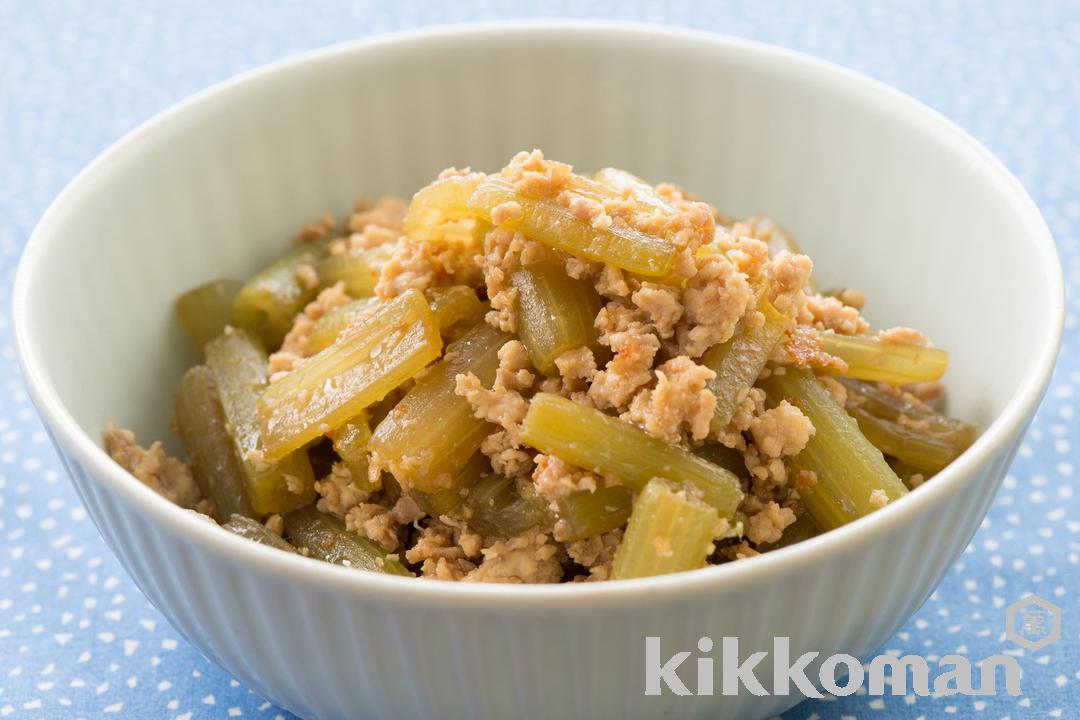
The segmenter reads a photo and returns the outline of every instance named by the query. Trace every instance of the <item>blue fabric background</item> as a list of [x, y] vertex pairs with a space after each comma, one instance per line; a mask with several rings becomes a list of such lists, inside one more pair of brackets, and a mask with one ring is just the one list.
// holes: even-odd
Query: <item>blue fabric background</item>
[[[256, 65], [329, 43], [423, 25], [527, 16], [631, 19], [708, 29], [775, 43], [837, 62], [897, 86], [958, 122], [1001, 157], [1035, 197], [1058, 241], [1070, 291], [1065, 344], [1053, 384], [989, 517], [962, 558], [927, 604], [882, 650], [939, 655], [962, 652], [973, 660], [1004, 651], [1016, 653], [1025, 671], [1023, 697], [871, 698], [864, 695], [806, 703], [784, 715], [789, 720], [856, 718], [1079, 718], [1080, 709], [1080, 493], [1075, 486], [1080, 431], [1074, 417], [1080, 381], [1077, 286], [1080, 270], [1080, 9], [1076, 1], [870, 4], [858, 2], [630, 3], [607, 0], [541, 3], [510, 2], [355, 3], [165, 2], [0, 2], [0, 359], [0, 718], [275, 718], [287, 716], [208, 663], [148, 605], [104, 546], [70, 487], [25, 394], [14, 357], [10, 327], [10, 289], [22, 244], [48, 203], [80, 168], [132, 126], [209, 84]], [[1027, 653], [1004, 639], [1004, 607], [1030, 591], [1064, 609], [1064, 640], [1041, 651]]]

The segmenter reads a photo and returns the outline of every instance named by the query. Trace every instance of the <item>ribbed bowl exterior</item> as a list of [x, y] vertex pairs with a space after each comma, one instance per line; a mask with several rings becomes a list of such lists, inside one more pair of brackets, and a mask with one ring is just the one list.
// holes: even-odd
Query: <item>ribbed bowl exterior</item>
[[[644, 637], [661, 636], [666, 657], [677, 650], [693, 650], [700, 637], [738, 636], [743, 659], [754, 650], [769, 650], [775, 636], [791, 637], [792, 656], [816, 650], [824, 656], [841, 651], [862, 658], [874, 652], [925, 601], [974, 534], [1015, 451], [1015, 443], [996, 455], [985, 470], [911, 525], [875, 537], [873, 542], [774, 575], [768, 587], [717, 585], [700, 592], [658, 602], [645, 596], [635, 603], [544, 611], [495, 605], [446, 609], [406, 601], [392, 606], [367, 600], [363, 592], [347, 593], [290, 582], [196, 549], [184, 537], [166, 533], [109, 491], [67, 453], [66, 466], [98, 529], [147, 597], [195, 646], [255, 691], [302, 716], [327, 720], [357, 718], [626, 718], [693, 717], [740, 720], [767, 717], [793, 705], [800, 697], [721, 696], [718, 681], [714, 697], [644, 696]], [[771, 687], [771, 656], [756, 671], [766, 688]], [[679, 672], [693, 691], [692, 662]]]
[[[871, 654], [924, 602], [969, 541], [987, 509], [1045, 386], [1060, 328], [1060, 283], [1054, 287], [1052, 242], [1024, 191], [986, 151], [925, 107], [860, 77], [786, 52], [694, 33], [604, 25], [529, 25], [445, 30], [356, 44], [291, 61], [209, 91], [130, 135], [72, 183], [35, 231], [16, 282], [15, 329], [27, 384], [89, 514], [145, 595], [192, 643], [255, 691], [307, 718], [762, 718], [781, 711], [799, 698], [739, 696], [644, 696], [645, 636], [660, 636], [664, 655], [694, 649], [700, 637], [738, 636], [743, 658], [788, 635], [794, 652]], [[412, 192], [448, 164], [496, 169], [515, 151], [535, 147], [589, 169], [616, 164], [655, 181], [678, 180], [738, 216], [765, 211], [797, 230], [825, 284], [849, 284], [867, 291], [874, 323], [919, 326], [950, 351], [955, 370], [948, 377], [953, 412], [981, 424], [985, 434], [960, 461], [901, 502], [824, 538], [758, 559], [670, 578], [607, 587], [453, 591], [419, 580], [398, 585], [241, 543], [168, 505], [108, 461], [97, 444], [107, 421], [134, 428], [142, 441], [167, 437], [173, 390], [184, 368], [197, 361], [172, 317], [171, 302], [181, 291], [215, 276], [242, 277], [276, 253], [291, 229], [358, 196]], [[966, 308], [978, 296], [981, 310], [958, 316], [940, 309]], [[1003, 326], [1011, 341], [982, 350]], [[694, 689], [692, 661], [680, 673]], [[756, 672], [771, 686], [768, 660]], [[1002, 293], [1000, 277], [1009, 277], [1014, 293]]]

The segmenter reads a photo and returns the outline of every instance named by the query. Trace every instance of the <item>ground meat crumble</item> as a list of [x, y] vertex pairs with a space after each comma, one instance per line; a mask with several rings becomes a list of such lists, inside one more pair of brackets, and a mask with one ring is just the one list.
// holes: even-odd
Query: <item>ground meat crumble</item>
[[427, 578], [457, 581], [464, 579], [468, 574], [476, 569], [482, 543], [482, 539], [436, 519], [421, 530], [413, 546], [406, 551], [404, 557], [410, 563], [419, 564], [421, 568], [421, 575]]
[[316, 481], [315, 486], [316, 493], [319, 497], [316, 506], [318, 510], [343, 518], [350, 510], [368, 499], [369, 493], [359, 488], [355, 483], [351, 473], [343, 462], [334, 462], [331, 471], [324, 479]]
[[748, 526], [746, 532], [747, 539], [756, 544], [769, 544], [779, 541], [785, 528], [795, 522], [795, 514], [790, 508], [782, 507], [775, 502], [769, 501], [762, 510], [749, 517]]
[[683, 295], [685, 313], [679, 327], [679, 352], [690, 357], [698, 357], [714, 345], [730, 339], [738, 323], [754, 303], [754, 295], [746, 277], [724, 255], [707, 255], [698, 262], [697, 271]]
[[846, 304], [837, 298], [819, 295], [809, 295], [806, 302], [806, 309], [812, 317], [812, 325], [821, 330], [830, 330], [838, 334], [847, 335], [858, 335], [869, 331], [869, 323], [861, 316], [857, 307]]
[[611, 578], [612, 566], [615, 554], [622, 540], [623, 530], [619, 528], [603, 534], [567, 543], [566, 548], [567, 554], [573, 561], [587, 570], [588, 574], [575, 575], [573, 582], [586, 582], [607, 580]]
[[596, 361], [593, 353], [587, 346], [567, 351], [555, 359], [555, 363], [564, 387], [571, 391], [580, 391], [593, 381], [597, 373]]
[[[556, 456], [547, 454], [538, 454], [535, 459], [535, 469], [532, 476], [532, 480], [537, 491], [548, 503], [552, 510], [557, 511], [559, 500], [574, 492], [586, 491], [593, 492], [602, 484], [598, 476], [567, 463]], [[556, 524], [555, 536], [559, 539], [560, 532]]]
[[561, 582], [563, 575], [559, 546], [551, 542], [547, 534], [532, 529], [521, 535], [505, 540], [498, 540], [481, 550], [483, 559], [477, 568], [462, 578], [466, 582], [536, 583], [548, 583]]
[[760, 499], [786, 496], [789, 490], [788, 485], [789, 478], [784, 458], [794, 456], [802, 450], [815, 431], [809, 419], [795, 406], [784, 400], [772, 409], [765, 410], [760, 406], [755, 407], [747, 427], [753, 443], [748, 443], [744, 451], [744, 463], [751, 476], [751, 488], [753, 495]]
[[400, 548], [402, 528], [423, 518], [425, 514], [410, 495], [404, 494], [391, 507], [375, 502], [363, 502], [350, 509], [345, 516], [346, 527], [377, 543], [390, 553]]
[[492, 388], [485, 389], [478, 378], [472, 372], [456, 376], [456, 392], [472, 405], [475, 416], [500, 426], [506, 431], [509, 441], [515, 446], [520, 445], [520, 426], [528, 408], [528, 403], [520, 392], [531, 386], [535, 377], [528, 369], [528, 357], [520, 341], [512, 340], [503, 345], [498, 354], [500, 362]]
[[395, 251], [388, 261], [382, 266], [380, 278], [375, 288], [376, 295], [382, 299], [392, 298], [410, 289], [423, 290], [435, 286], [472, 284], [480, 272], [474, 256], [456, 244], [443, 244], [433, 241], [415, 241], [405, 238], [398, 241]]
[[708, 435], [716, 404], [716, 397], [705, 385], [717, 375], [714, 371], [696, 363], [687, 356], [679, 356], [666, 362], [655, 370], [657, 380], [654, 387], [640, 391], [633, 399], [624, 418], [642, 427], [653, 436], [671, 443], [678, 443], [685, 431], [695, 440], [702, 440]]
[[173, 503], [189, 509], [198, 509], [202, 497], [188, 464], [168, 455], [160, 442], [154, 442], [145, 450], [136, 443], [134, 433], [128, 430], [116, 428], [109, 424], [104, 435], [105, 449], [112, 459], [143, 483]]
[[795, 406], [783, 399], [777, 406], [758, 415], [750, 423], [749, 428], [757, 448], [770, 457], [792, 456], [800, 452], [814, 433], [814, 428], [809, 419]]
[[456, 376], [456, 393], [467, 400], [473, 408], [475, 416], [503, 428], [485, 437], [480, 449], [490, 460], [495, 471], [510, 477], [526, 475], [532, 470], [532, 453], [525, 450], [520, 436], [522, 423], [528, 408], [528, 402], [521, 393], [532, 386], [536, 376], [531, 370], [527, 353], [519, 340], [513, 340], [503, 344], [498, 353], [499, 363], [492, 389], [485, 389], [478, 378], [472, 372]]
[[633, 329], [615, 333], [601, 338], [615, 353], [613, 359], [608, 362], [604, 370], [597, 372], [588, 391], [591, 400], [602, 409], [624, 409], [638, 389], [650, 382], [653, 378], [652, 369], [654, 360], [660, 348], [660, 342], [654, 334]]

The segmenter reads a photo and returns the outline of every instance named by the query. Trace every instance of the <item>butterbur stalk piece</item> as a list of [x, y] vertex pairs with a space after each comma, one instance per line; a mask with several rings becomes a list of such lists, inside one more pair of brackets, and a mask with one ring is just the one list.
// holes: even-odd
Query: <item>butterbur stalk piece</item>
[[916, 344], [884, 341], [872, 336], [847, 336], [828, 331], [807, 330], [811, 335], [821, 341], [824, 352], [843, 360], [848, 369], [843, 374], [848, 378], [884, 382], [894, 385], [933, 381], [940, 379], [948, 367], [948, 353], [940, 349]]
[[291, 326], [294, 318], [317, 294], [319, 284], [306, 282], [304, 275], [305, 266], [313, 272], [326, 254], [326, 243], [318, 239], [298, 245], [248, 279], [243, 285], [234, 299], [231, 314], [233, 324], [256, 335], [270, 348], [278, 347]]
[[548, 376], [557, 376], [559, 372], [555, 361], [562, 353], [582, 347], [598, 350], [597, 335], [594, 320], [600, 309], [600, 299], [590, 283], [566, 275], [564, 260], [550, 252], [544, 260], [527, 266], [511, 275], [511, 283], [517, 290], [518, 334], [528, 353], [533, 366]]
[[782, 374], [773, 374], [762, 383], [770, 403], [777, 404], [784, 400], [796, 405], [814, 426], [815, 432], [802, 451], [790, 461], [791, 472], [811, 471], [817, 481], [802, 491], [802, 496], [813, 518], [822, 529], [831, 529], [855, 520], [905, 495], [908, 490], [886, 462], [881, 452], [870, 443], [860, 430], [856, 422], [837, 401], [831, 392], [809, 371], [788, 366]]
[[613, 579], [627, 579], [667, 574], [704, 567], [708, 556], [713, 548], [713, 538], [718, 522], [717, 510], [686, 489], [662, 479], [655, 479], [648, 482], [636, 499], [622, 542], [616, 552], [612, 569]]
[[758, 302], [758, 309], [764, 317], [764, 322], [759, 325], [745, 325], [730, 339], [709, 349], [701, 359], [701, 364], [716, 372], [715, 377], [706, 382], [706, 387], [716, 396], [716, 406], [710, 428], [715, 432], [721, 431], [729, 423], [737, 408], [761, 374], [773, 349], [781, 341], [791, 319], [777, 311], [767, 298], [767, 293], [762, 293]]
[[346, 529], [345, 523], [338, 518], [321, 512], [312, 507], [305, 507], [287, 513], [284, 517], [285, 533], [292, 545], [306, 552], [307, 556], [342, 566], [409, 577], [414, 574], [406, 568], [396, 556], [391, 556], [380, 546], [355, 532]]
[[731, 521], [743, 496], [740, 481], [732, 473], [680, 448], [653, 437], [637, 426], [552, 393], [538, 393], [532, 400], [524, 422], [522, 434], [525, 442], [542, 452], [552, 454], [572, 464], [601, 476], [615, 476], [622, 484], [635, 491], [641, 491], [652, 478], [661, 478], [688, 483], [698, 488], [706, 502], [718, 510], [721, 516]]
[[201, 285], [181, 295], [177, 300], [176, 307], [181, 323], [196, 347], [200, 350], [209, 342], [222, 333], [225, 327], [230, 321], [233, 302], [241, 287], [241, 282], [230, 279], [219, 279]]
[[558, 539], [566, 541], [573, 541], [595, 536], [608, 532], [622, 526], [630, 515], [634, 497], [633, 492], [626, 487], [617, 485], [599, 487], [592, 491], [584, 490], [573, 492], [557, 501], [559, 522], [560, 520]]
[[285, 454], [275, 462], [266, 457], [259, 428], [258, 401], [267, 386], [267, 357], [260, 340], [242, 330], [228, 330], [206, 346], [206, 360], [218, 391], [226, 427], [233, 444], [243, 477], [248, 498], [256, 514], [265, 515], [284, 512], [315, 501], [313, 472], [306, 453], [302, 451]]
[[677, 251], [676, 246], [663, 238], [647, 234], [626, 225], [612, 225], [608, 227], [596, 227], [587, 220], [576, 217], [571, 211], [554, 200], [531, 198], [518, 195], [508, 181], [493, 175], [480, 184], [469, 200], [469, 207], [488, 222], [492, 221], [492, 210], [505, 203], [516, 202], [524, 211], [515, 218], [504, 220], [500, 226], [523, 233], [536, 241], [587, 260], [605, 263], [647, 277], [664, 277], [672, 269]]
[[213, 517], [221, 524], [236, 514], [251, 516], [254, 512], [244, 486], [244, 479], [234, 446], [227, 430], [224, 414], [212, 372], [205, 366], [200, 365], [191, 369], [183, 376], [175, 398], [176, 425], [195, 478], [204, 498], [209, 500], [213, 508]]
[[277, 459], [332, 431], [418, 373], [441, 353], [442, 343], [438, 328], [422, 293], [411, 290], [379, 306], [353, 326], [335, 342], [268, 387], [257, 403], [264, 450], [271, 459]]
[[492, 387], [499, 362], [498, 351], [511, 337], [481, 322], [458, 340], [448, 346], [445, 355], [426, 372], [375, 428], [371, 446], [380, 463], [406, 488], [432, 493], [448, 488], [454, 476], [462, 469], [495, 427], [489, 423], [476, 417], [471, 403], [456, 393], [456, 379], [459, 374], [473, 373], [484, 387]]
[[235, 514], [221, 525], [226, 530], [243, 538], [290, 553], [296, 553], [296, 549], [282, 538], [272, 532], [263, 524], [249, 517], [239, 514]]

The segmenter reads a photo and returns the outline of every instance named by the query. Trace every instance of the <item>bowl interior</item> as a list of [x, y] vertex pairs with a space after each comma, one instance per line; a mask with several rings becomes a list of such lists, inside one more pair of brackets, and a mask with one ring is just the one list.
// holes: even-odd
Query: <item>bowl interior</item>
[[876, 326], [917, 326], [952, 354], [947, 378], [953, 413], [983, 425], [992, 421], [1037, 367], [1056, 331], [1046, 311], [1058, 301], [1025, 199], [990, 157], [950, 126], [899, 96], [844, 71], [750, 44], [655, 32], [568, 27], [436, 34], [331, 50], [227, 83], [141, 129], [107, 154], [69, 189], [38, 230], [25, 298], [27, 346], [39, 369], [81, 428], [96, 440], [109, 420], [136, 430], [140, 440], [171, 439], [172, 393], [183, 370], [197, 361], [173, 314], [173, 300], [183, 290], [214, 277], [243, 277], [281, 251], [298, 225], [329, 211], [342, 216], [355, 198], [390, 193], [407, 197], [449, 164], [496, 170], [517, 150], [535, 147], [586, 170], [614, 164], [649, 179], [679, 182], [734, 216], [765, 212], [791, 230], [812, 258], [823, 286], [853, 286], [868, 294], [867, 315]]

